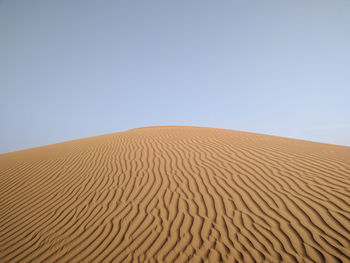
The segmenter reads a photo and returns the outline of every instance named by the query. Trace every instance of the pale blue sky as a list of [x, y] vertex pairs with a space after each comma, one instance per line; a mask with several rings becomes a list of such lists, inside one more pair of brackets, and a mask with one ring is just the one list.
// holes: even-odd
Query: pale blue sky
[[0, 0], [0, 153], [90, 136], [120, 131], [143, 126], [160, 125], [191, 125], [235, 129], [337, 144], [350, 145], [350, 0], [211, 0], [138, 0], [91, 1], [59, 0]]

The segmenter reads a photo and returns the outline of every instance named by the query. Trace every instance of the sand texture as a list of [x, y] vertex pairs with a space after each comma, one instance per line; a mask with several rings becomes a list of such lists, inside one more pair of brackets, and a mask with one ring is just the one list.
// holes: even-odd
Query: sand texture
[[350, 147], [331, 145], [230, 130], [194, 127], [159, 126], [142, 128], [0, 155], [0, 262], [350, 262]]

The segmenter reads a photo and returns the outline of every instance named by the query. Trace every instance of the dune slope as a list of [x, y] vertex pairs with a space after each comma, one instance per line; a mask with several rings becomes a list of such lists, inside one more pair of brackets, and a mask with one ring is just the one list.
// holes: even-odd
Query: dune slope
[[350, 262], [350, 147], [345, 147], [229, 130], [194, 127], [163, 126], [142, 128], [0, 155], [0, 262], [222, 262]]

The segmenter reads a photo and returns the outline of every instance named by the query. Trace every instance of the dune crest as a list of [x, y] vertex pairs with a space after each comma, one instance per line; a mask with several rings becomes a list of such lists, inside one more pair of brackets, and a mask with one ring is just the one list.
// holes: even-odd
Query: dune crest
[[0, 262], [228, 262], [350, 262], [350, 147], [331, 145], [230, 130], [195, 127], [160, 126], [142, 128], [0, 155]]

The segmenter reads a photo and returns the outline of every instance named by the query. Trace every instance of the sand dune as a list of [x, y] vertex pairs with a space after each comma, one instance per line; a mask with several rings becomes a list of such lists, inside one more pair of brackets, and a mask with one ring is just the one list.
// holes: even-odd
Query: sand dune
[[350, 262], [350, 147], [345, 147], [229, 130], [193, 127], [177, 127], [168, 126], [142, 128], [0, 155], [0, 262], [222, 262]]

